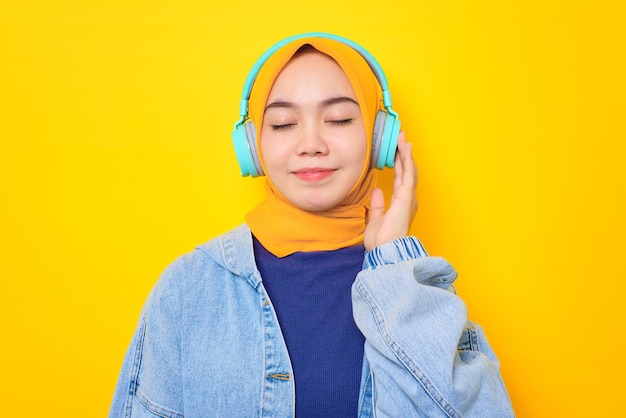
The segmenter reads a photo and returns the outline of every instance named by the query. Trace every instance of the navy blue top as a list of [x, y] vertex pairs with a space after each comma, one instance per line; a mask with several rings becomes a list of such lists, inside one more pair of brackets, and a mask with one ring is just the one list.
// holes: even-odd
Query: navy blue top
[[362, 368], [364, 339], [353, 320], [351, 298], [351, 286], [362, 267], [365, 251], [363, 246], [351, 247], [333, 251], [299, 252], [279, 259], [268, 251], [254, 238], [254, 250], [257, 266], [263, 279], [263, 284], [272, 302], [286, 343], [293, 369], [295, 384], [296, 414], [297, 418], [322, 417], [357, 417], [359, 391]]

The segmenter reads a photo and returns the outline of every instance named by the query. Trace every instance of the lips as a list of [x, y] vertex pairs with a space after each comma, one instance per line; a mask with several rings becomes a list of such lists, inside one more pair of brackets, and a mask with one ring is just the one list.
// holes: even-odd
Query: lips
[[308, 182], [315, 182], [323, 180], [331, 176], [337, 169], [324, 168], [320, 167], [307, 167], [300, 169], [296, 170], [292, 173], [299, 179]]

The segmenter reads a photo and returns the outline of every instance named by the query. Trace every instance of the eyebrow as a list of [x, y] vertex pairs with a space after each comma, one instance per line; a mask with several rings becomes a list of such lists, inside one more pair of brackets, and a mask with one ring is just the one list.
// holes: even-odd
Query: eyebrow
[[[342, 103], [346, 102], [355, 104], [359, 106], [358, 102], [351, 98], [346, 96], [340, 96], [336, 97], [332, 97], [321, 101], [318, 107], [322, 108], [330, 106], [335, 104]], [[271, 103], [266, 106], [265, 111], [272, 108], [298, 108], [299, 106], [295, 103], [287, 101], [276, 101]]]

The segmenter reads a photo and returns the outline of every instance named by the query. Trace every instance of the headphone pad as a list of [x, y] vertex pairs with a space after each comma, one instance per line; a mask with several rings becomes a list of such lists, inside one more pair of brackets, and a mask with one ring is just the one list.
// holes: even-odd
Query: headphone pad
[[253, 177], [264, 175], [263, 170], [262, 170], [256, 147], [256, 127], [252, 121], [247, 122], [242, 124], [238, 124], [232, 134], [232, 138], [235, 150], [235, 153], [239, 164], [242, 176], [246, 176], [249, 175]]
[[385, 167], [393, 167], [395, 162], [395, 156], [397, 145], [400, 126], [399, 120], [393, 115], [381, 110], [376, 114], [372, 139], [372, 148], [370, 164], [371, 168], [383, 169]]

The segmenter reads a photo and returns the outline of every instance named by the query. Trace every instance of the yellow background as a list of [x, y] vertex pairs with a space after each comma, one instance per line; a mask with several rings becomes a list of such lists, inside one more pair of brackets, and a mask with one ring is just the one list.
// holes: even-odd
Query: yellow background
[[[85, 1], [9, 0], [0, 5], [0, 348], [0, 416], [105, 417], [122, 359], [145, 297], [164, 267], [178, 255], [243, 221], [243, 215], [261, 197], [262, 181], [240, 178], [230, 140], [243, 82], [252, 63], [273, 42], [295, 33], [314, 30], [335, 32], [359, 42], [377, 57], [389, 77], [395, 110], [399, 112], [420, 168], [420, 210], [412, 231], [421, 237], [431, 254], [446, 256], [460, 272], [458, 288], [469, 306], [471, 317], [482, 324], [502, 362], [502, 373], [519, 417], [626, 416], [622, 407], [624, 366], [622, 341], [626, 271], [624, 266], [626, 111], [624, 10], [619, 1], [572, 2], [568, 1], [331, 1], [301, 2], [105, 0]], [[390, 173], [385, 171], [381, 181], [389, 185]]]

